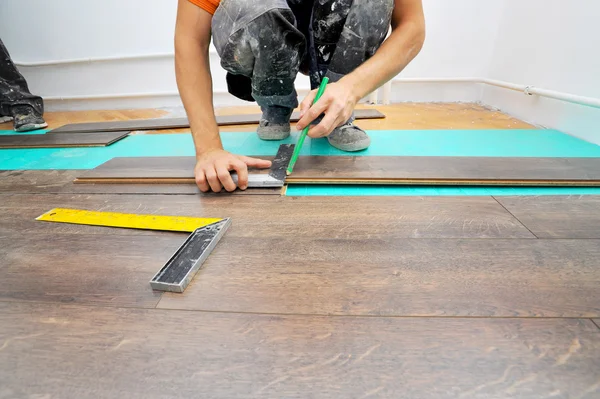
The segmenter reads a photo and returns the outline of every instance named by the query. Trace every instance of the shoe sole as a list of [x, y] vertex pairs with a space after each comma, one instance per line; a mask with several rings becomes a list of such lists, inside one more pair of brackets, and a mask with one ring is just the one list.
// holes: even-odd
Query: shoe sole
[[13, 120], [13, 118], [9, 116], [4, 116], [0, 117], [0, 123], [4, 123], [9, 122]]
[[270, 129], [269, 127], [258, 127], [257, 134], [260, 139], [266, 141], [276, 141], [283, 140], [290, 137], [290, 131], [284, 132], [281, 131], [281, 128], [277, 128], [275, 127]]
[[330, 145], [342, 151], [349, 152], [355, 152], [362, 151], [366, 149], [370, 146], [372, 140], [368, 139], [362, 141], [350, 144], [336, 144], [329, 140]]
[[47, 122], [42, 124], [27, 124], [22, 126], [17, 129], [14, 130], [17, 132], [25, 132], [47, 128], [48, 126]]

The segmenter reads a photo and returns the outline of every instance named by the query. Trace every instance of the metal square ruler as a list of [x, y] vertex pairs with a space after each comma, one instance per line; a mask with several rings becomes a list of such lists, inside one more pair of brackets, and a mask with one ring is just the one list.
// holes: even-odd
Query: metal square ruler
[[178, 216], [144, 215], [94, 211], [60, 208], [54, 208], [35, 219], [41, 221], [112, 227], [169, 231], [192, 233], [175, 253], [154, 277], [150, 280], [150, 285], [153, 289], [161, 291], [183, 292], [196, 274], [231, 224], [231, 219], [183, 217]]

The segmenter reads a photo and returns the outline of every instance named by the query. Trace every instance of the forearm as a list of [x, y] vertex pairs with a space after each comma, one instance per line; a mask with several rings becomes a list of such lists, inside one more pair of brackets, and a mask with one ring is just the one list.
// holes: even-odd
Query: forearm
[[415, 21], [407, 21], [400, 24], [392, 31], [392, 33], [372, 57], [351, 73], [344, 77], [340, 82], [346, 83], [352, 88], [357, 101], [364, 97], [378, 88], [402, 71], [416, 56], [420, 51], [424, 42], [425, 32], [424, 22], [420, 20]]
[[211, 75], [209, 62], [208, 43], [200, 43], [186, 37], [176, 37], [175, 45], [176, 53], [175, 59], [177, 83], [179, 90], [190, 124], [197, 156], [214, 149], [222, 149], [222, 145], [217, 124], [214, 113]]

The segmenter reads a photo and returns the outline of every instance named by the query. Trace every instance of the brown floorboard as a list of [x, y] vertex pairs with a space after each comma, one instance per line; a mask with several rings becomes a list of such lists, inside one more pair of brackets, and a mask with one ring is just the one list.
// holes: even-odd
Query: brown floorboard
[[[186, 117], [180, 118], [137, 119], [127, 120], [70, 124], [62, 126], [51, 131], [51, 133], [86, 133], [108, 131], [141, 130], [150, 130], [169, 129], [190, 128], [189, 123]], [[259, 124], [262, 114], [258, 114], [220, 115], [216, 115], [217, 125], [222, 126], [234, 125]], [[385, 118], [385, 115], [375, 109], [357, 109], [354, 116], [358, 119], [376, 119]], [[291, 118], [292, 123], [299, 121], [299, 112], [294, 112]]]
[[[451, 157], [337, 156], [307, 156], [299, 158], [292, 174], [286, 178], [286, 183], [318, 184], [396, 184], [477, 185], [550, 185], [600, 185], [600, 158], [537, 158]], [[193, 182], [194, 157], [134, 157], [130, 158], [115, 158], [77, 178], [81, 182], [109, 183], [146, 181], [155, 183], [166, 182]]]
[[36, 134], [26, 135], [22, 134], [8, 135], [0, 135], [0, 149], [35, 148], [50, 148], [73, 147], [103, 147], [111, 144], [127, 136], [128, 132], [100, 132], [91, 134], [84, 133], [80, 134]]
[[[357, 109], [376, 109], [385, 114], [386, 118], [382, 119], [362, 119], [355, 122], [361, 128], [367, 130], [414, 129], [537, 129], [536, 127], [498, 111], [478, 104], [468, 103], [403, 103], [390, 105], [371, 105], [359, 104]], [[130, 109], [128, 110], [102, 110], [80, 111], [46, 112], [44, 116], [51, 130], [67, 124], [155, 118], [183, 116], [183, 109], [174, 109], [173, 113], [163, 109]], [[239, 107], [222, 107], [214, 109], [217, 115], [253, 114], [260, 113], [260, 108], [256, 106], [243, 106]], [[221, 126], [220, 131], [255, 131], [258, 124], [253, 125], [241, 125]], [[159, 133], [182, 133], [190, 130], [186, 128], [154, 131]], [[0, 129], [12, 130], [12, 122], [0, 124]], [[153, 131], [143, 131], [151, 134]]]
[[276, 398], [437, 398], [535, 399], [544, 397], [593, 398], [600, 394], [600, 333], [590, 320], [572, 319], [500, 319], [380, 318], [277, 316], [81, 307], [68, 305], [12, 304], [0, 304], [0, 360], [0, 393], [5, 397], [109, 398]]
[[225, 236], [184, 294], [164, 294], [159, 304], [160, 308], [199, 310], [296, 314], [402, 316], [551, 317], [600, 317], [600, 270], [597, 266], [600, 255], [600, 240], [503, 240], [369, 239], [361, 236], [351, 239], [314, 239], [289, 236], [284, 238], [256, 239]]
[[20, 170], [16, 171], [0, 171], [0, 194], [13, 193], [29, 194], [40, 193], [50, 194], [55, 193], [104, 194], [162, 194], [166, 195], [183, 194], [208, 196], [249, 195], [281, 195], [282, 188], [250, 188], [244, 191], [240, 190], [230, 193], [224, 191], [220, 193], [201, 193], [195, 184], [73, 184], [75, 178], [87, 172], [84, 170]]
[[[24, 234], [32, 232], [87, 234], [114, 234], [115, 229], [100, 227], [61, 224], [35, 221], [36, 217], [54, 208], [70, 208], [114, 212], [202, 217], [232, 217], [232, 227], [227, 231], [227, 236], [267, 238], [301, 237], [319, 239], [435, 238], [534, 238], [532, 234], [491, 197], [289, 197], [253, 195], [246, 196], [138, 195], [37, 194], [33, 195], [2, 194], [0, 204], [2, 219], [0, 234], [18, 231]], [[119, 234], [152, 235], [163, 233], [119, 229]]]
[[579, 239], [594, 238], [600, 238], [600, 196], [552, 196], [522, 197], [497, 197], [496, 199], [504, 206], [538, 237], [543, 238], [575, 238]]
[[28, 233], [0, 233], [0, 282], [0, 301], [30, 301], [69, 302], [115, 306], [155, 307], [161, 294], [150, 289], [149, 282], [152, 277], [166, 262], [187, 237], [185, 233], [168, 233], [150, 237], [146, 236]]

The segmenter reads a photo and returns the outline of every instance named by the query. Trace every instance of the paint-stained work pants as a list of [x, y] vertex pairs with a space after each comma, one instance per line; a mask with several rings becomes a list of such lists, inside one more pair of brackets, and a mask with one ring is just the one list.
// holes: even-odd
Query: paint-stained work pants
[[19, 72], [11, 59], [7, 49], [0, 39], [0, 116], [11, 116], [10, 107], [17, 105], [27, 105], [32, 106], [39, 115], [43, 115], [44, 108], [42, 98], [31, 94], [25, 79]]
[[327, 76], [333, 83], [351, 72], [374, 54], [380, 46], [389, 29], [395, 0], [222, 0], [213, 18], [212, 27], [213, 41], [221, 59], [221, 64], [228, 73], [227, 78], [229, 92], [239, 98], [256, 102], [262, 107], [275, 106], [294, 108], [298, 105], [297, 94], [294, 88], [294, 81], [299, 70], [309, 74], [312, 88], [316, 88], [320, 83], [322, 77]]

